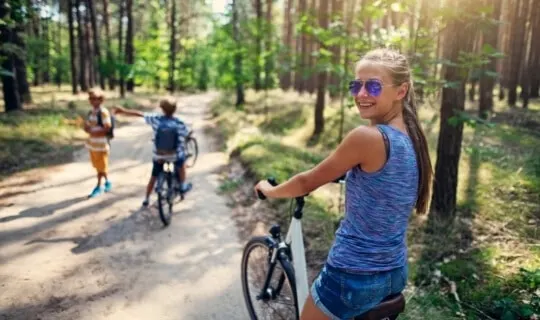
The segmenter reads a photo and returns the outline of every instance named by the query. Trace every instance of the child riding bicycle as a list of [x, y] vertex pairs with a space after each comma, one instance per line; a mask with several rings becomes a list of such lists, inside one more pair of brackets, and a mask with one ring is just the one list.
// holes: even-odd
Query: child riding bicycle
[[184, 122], [174, 115], [177, 103], [173, 98], [165, 98], [159, 101], [159, 105], [162, 110], [163, 114], [145, 113], [133, 110], [129, 110], [119, 107], [112, 108], [115, 114], [122, 114], [127, 116], [140, 117], [144, 118], [145, 122], [152, 126], [154, 134], [153, 167], [151, 176], [147, 186], [146, 195], [142, 205], [145, 207], [149, 205], [149, 199], [155, 184], [157, 178], [163, 170], [164, 162], [169, 161], [174, 162], [175, 170], [177, 172], [180, 183], [179, 192], [185, 193], [192, 189], [192, 183], [185, 183], [186, 177], [185, 163], [184, 140], [189, 131]]

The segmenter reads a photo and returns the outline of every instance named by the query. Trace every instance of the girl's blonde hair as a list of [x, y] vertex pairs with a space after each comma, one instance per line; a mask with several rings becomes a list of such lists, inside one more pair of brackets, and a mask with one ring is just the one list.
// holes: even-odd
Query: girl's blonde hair
[[433, 171], [429, 153], [427, 140], [418, 119], [417, 108], [411, 72], [408, 60], [406, 56], [396, 51], [390, 49], [382, 48], [370, 51], [365, 55], [357, 63], [368, 61], [381, 66], [386, 69], [393, 82], [393, 85], [398, 86], [407, 83], [408, 87], [408, 91], [406, 96], [403, 101], [403, 115], [408, 133], [413, 143], [417, 159], [419, 171], [418, 192], [418, 198], [416, 204], [416, 212], [423, 213], [427, 212], [430, 194]]

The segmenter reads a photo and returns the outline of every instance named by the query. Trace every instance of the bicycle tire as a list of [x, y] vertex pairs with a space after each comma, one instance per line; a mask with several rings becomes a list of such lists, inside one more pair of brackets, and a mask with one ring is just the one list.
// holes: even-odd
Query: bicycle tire
[[[186, 167], [190, 168], [194, 166], [198, 157], [198, 144], [197, 139], [191, 136], [187, 139], [186, 144], [186, 151], [187, 155], [186, 160]], [[192, 148], [193, 150], [190, 149]]]
[[[172, 175], [169, 173], [161, 173], [159, 178], [158, 176], [158, 181], [161, 185], [158, 190], [158, 209], [160, 218], [164, 225], [164, 226], [168, 226], [170, 224], [172, 216], [174, 195], [174, 188], [172, 180]], [[163, 191], [163, 183], [165, 182], [168, 187]], [[168, 210], [165, 210], [164, 205], [166, 201], [168, 205]]]
[[[266, 237], [253, 237], [245, 246], [243, 252], [241, 266], [241, 278], [244, 298], [249, 315], [251, 320], [260, 320], [256, 314], [251, 296], [247, 276], [248, 278], [248, 268], [250, 253], [257, 247], [264, 247], [269, 252], [270, 248], [268, 244], [265, 240]], [[288, 259], [278, 259], [278, 262], [284, 271], [285, 276], [284, 280], [289, 282], [293, 298], [295, 319], [299, 319], [298, 303], [296, 293], [296, 287], [293, 267], [291, 263]], [[264, 263], [268, 263], [266, 259]]]

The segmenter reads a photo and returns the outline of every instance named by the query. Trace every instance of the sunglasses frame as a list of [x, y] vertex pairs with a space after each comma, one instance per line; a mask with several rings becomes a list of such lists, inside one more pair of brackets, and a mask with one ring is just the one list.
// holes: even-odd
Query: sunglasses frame
[[[381, 96], [382, 90], [385, 86], [383, 82], [381, 80], [372, 78], [370, 79], [364, 80], [356, 79], [349, 81], [349, 92], [353, 97], [357, 95], [365, 85], [366, 90], [370, 96], [375, 97]], [[368, 82], [374, 83], [375, 82], [379, 84], [380, 88], [379, 92], [377, 93], [372, 90], [374, 89], [369, 89]], [[352, 88], [355, 83], [360, 83], [360, 86], [357, 93], [355, 94], [352, 93]]]

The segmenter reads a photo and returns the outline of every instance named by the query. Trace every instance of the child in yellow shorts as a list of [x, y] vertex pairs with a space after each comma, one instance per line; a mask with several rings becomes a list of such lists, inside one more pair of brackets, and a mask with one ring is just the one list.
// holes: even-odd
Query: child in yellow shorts
[[[89, 113], [85, 123], [84, 130], [90, 135], [85, 145], [89, 151], [91, 162], [97, 173], [97, 185], [90, 194], [89, 198], [95, 197], [101, 194], [103, 191], [108, 192], [112, 189], [112, 185], [107, 176], [108, 170], [109, 153], [110, 149], [107, 133], [111, 127], [111, 117], [109, 111], [101, 105], [105, 99], [103, 92], [99, 89], [93, 89], [89, 91], [89, 101], [93, 108]], [[101, 188], [101, 183], [103, 177], [105, 180], [104, 189]]]

